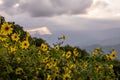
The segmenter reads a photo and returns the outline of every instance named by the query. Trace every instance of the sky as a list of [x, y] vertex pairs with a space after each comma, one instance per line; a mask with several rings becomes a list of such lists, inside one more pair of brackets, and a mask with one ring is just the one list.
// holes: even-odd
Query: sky
[[120, 0], [0, 0], [0, 15], [4, 16], [7, 22], [8, 21], [14, 21], [18, 24], [22, 25], [24, 29], [32, 33], [34, 33], [34, 31], [37, 31], [39, 34], [44, 35], [51, 35], [55, 34], [55, 32], [67, 31], [69, 32], [73, 31], [74, 32], [87, 31], [94, 34], [94, 31], [99, 31], [116, 28], [120, 28], [120, 4], [119, 6]]

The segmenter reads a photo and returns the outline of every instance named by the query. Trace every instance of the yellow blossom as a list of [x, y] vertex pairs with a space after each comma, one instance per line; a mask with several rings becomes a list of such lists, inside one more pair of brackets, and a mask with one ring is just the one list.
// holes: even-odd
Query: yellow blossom
[[15, 47], [11, 46], [10, 45], [10, 50], [11, 52], [15, 52], [17, 50], [16, 47], [15, 45]]
[[8, 39], [6, 37], [0, 36], [0, 40], [2, 41], [6, 41]]
[[38, 57], [42, 56], [41, 55], [41, 51], [38, 52]]
[[47, 63], [46, 66], [47, 69], [49, 69], [53, 66], [52, 65], [51, 63]]
[[76, 68], [76, 65], [74, 64], [72, 64], [69, 66], [71, 70], [71, 68]]
[[95, 67], [97, 73], [101, 68], [102, 70], [102, 66], [96, 65]]
[[7, 43], [3, 45], [5, 46], [4, 47], [6, 48], [10, 45]]
[[3, 23], [3, 25], [1, 27], [1, 32], [3, 35], [7, 35], [12, 33], [13, 30], [12, 25], [6, 22], [7, 23]]
[[70, 58], [71, 54], [71, 51], [69, 51], [66, 53], [66, 57], [67, 59]]
[[108, 54], [104, 56], [107, 58], [105, 59], [110, 60], [110, 56]]
[[21, 62], [21, 58], [19, 56], [17, 59], [18, 64], [19, 63]]
[[63, 80], [66, 80], [71, 78], [71, 75], [68, 73], [67, 73], [63, 75]]
[[112, 64], [108, 67], [111, 69], [113, 69], [113, 65]]
[[59, 50], [59, 46], [57, 45], [53, 48], [57, 51]]
[[13, 33], [11, 37], [13, 41], [18, 41], [19, 39], [19, 38], [18, 34], [14, 33], [14, 35]]
[[37, 76], [39, 75], [41, 68], [36, 68], [36, 72], [35, 72]]
[[115, 59], [116, 57], [117, 52], [113, 49], [109, 57], [110, 57], [111, 60]]
[[88, 65], [88, 63], [84, 63], [83, 66], [85, 69]]
[[43, 59], [43, 63], [47, 63], [49, 60], [49, 58], [47, 57]]
[[51, 76], [48, 74], [47, 76], [47, 80], [52, 80]]
[[28, 41], [22, 41], [21, 44], [21, 48], [23, 49], [27, 49], [29, 46], [30, 45]]
[[30, 37], [30, 35], [27, 31], [26, 33], [26, 37]]
[[42, 51], [47, 51], [48, 50], [48, 46], [46, 44], [42, 43], [40, 47]]
[[73, 53], [75, 57], [78, 56], [79, 52], [75, 49], [74, 48]]
[[19, 75], [23, 73], [23, 69], [19, 67], [17, 68], [15, 73], [18, 75]]

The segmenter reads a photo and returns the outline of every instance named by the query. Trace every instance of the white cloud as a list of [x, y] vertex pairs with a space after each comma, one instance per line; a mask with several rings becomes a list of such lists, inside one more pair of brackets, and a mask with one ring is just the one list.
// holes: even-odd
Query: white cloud
[[35, 33], [42, 35], [51, 35], [52, 34], [48, 28], [46, 27], [41, 27], [39, 28], [35, 28], [27, 30], [25, 31], [27, 31], [31, 34], [37, 34]]
[[92, 4], [91, 8], [88, 9], [88, 14], [86, 15], [87, 14], [81, 16], [92, 18], [104, 18], [102, 19], [109, 18], [113, 18], [120, 19], [120, 4], [119, 6], [120, 0], [94, 0], [93, 5]]

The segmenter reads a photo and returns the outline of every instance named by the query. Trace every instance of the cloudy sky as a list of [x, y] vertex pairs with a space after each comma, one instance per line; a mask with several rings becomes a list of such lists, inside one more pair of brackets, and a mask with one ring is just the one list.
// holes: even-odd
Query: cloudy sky
[[91, 31], [91, 32], [104, 30], [116, 28], [120, 28], [120, 4], [119, 6], [120, 0], [0, 0], [0, 15], [4, 16], [7, 21], [14, 21], [19, 24], [22, 25], [25, 30], [32, 31], [38, 31], [41, 35], [48, 34], [46, 35], [50, 34], [51, 35], [55, 33], [53, 32], [66, 31], [71, 31], [75, 32], [82, 31]]

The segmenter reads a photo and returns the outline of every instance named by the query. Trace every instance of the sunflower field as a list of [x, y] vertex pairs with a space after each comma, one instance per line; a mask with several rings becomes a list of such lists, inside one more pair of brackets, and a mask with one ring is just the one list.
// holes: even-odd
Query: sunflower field
[[119, 80], [120, 78], [120, 61], [116, 59], [117, 52], [113, 49], [112, 48], [111, 53], [103, 53], [102, 49], [101, 48], [97, 48], [92, 52], [88, 54], [88, 53], [82, 50], [77, 47], [67, 47], [60, 45], [63, 44], [66, 39], [66, 37], [67, 36], [63, 35], [60, 37], [59, 38], [60, 42], [58, 44], [54, 44], [54, 47], [50, 47], [44, 40], [40, 40], [41, 42], [36, 43], [36, 38], [32, 38], [28, 32], [21, 30], [23, 29], [13, 22], [7, 22], [3, 20], [5, 19], [1, 19], [0, 26], [0, 80]]

